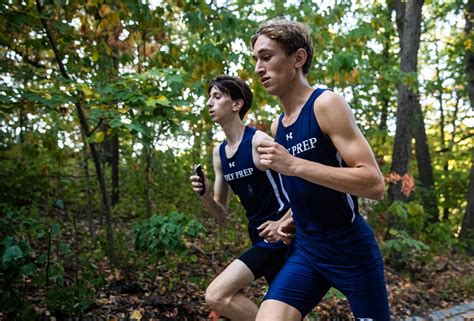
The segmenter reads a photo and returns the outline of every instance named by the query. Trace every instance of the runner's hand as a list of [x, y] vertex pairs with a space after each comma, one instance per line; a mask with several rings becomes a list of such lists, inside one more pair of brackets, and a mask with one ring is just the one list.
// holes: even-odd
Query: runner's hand
[[276, 221], [271, 221], [269, 220], [257, 227], [257, 231], [258, 229], [260, 231], [259, 236], [263, 237], [267, 242], [274, 243], [278, 241], [280, 239], [277, 233], [278, 228], [280, 224], [280, 222]]
[[277, 230], [277, 234], [278, 234], [280, 240], [281, 240], [286, 244], [292, 243], [291, 242], [295, 235], [296, 231], [296, 227], [294, 222], [293, 217], [289, 217], [289, 218], [282, 222], [279, 226]]
[[193, 188], [193, 189], [200, 198], [206, 196], [204, 195], [208, 195], [210, 191], [208, 179], [203, 171], [204, 183], [205, 188], [205, 192], [201, 197], [201, 193], [203, 189], [203, 182], [202, 184], [198, 175], [191, 175], [190, 178], [191, 184]]

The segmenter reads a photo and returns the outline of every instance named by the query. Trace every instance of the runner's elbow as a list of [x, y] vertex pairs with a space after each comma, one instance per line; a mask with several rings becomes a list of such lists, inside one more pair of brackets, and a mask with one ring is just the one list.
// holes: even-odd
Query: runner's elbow
[[376, 183], [373, 186], [371, 198], [375, 200], [382, 200], [384, 195], [385, 190], [385, 186], [383, 178], [379, 179], [378, 179]]

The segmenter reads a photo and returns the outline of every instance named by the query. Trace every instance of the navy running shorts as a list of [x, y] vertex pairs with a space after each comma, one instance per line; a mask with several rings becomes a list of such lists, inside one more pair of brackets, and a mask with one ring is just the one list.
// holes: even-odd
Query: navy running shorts
[[270, 284], [285, 262], [288, 256], [288, 246], [283, 244], [279, 248], [271, 247], [263, 247], [258, 245], [254, 245], [239, 256], [238, 259], [248, 266], [255, 278], [256, 279], [264, 276], [268, 284]]
[[305, 317], [321, 300], [331, 287], [338, 289], [347, 297], [353, 313], [356, 320], [374, 320], [381, 321], [390, 320], [390, 315], [384, 273], [383, 260], [372, 230], [361, 216], [357, 216], [351, 225], [332, 231], [316, 234], [309, 237], [298, 231], [291, 254], [283, 267], [273, 281], [263, 300], [278, 300], [294, 307]]

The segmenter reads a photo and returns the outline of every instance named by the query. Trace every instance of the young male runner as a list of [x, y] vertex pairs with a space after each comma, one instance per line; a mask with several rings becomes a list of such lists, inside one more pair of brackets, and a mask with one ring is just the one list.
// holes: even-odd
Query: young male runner
[[390, 319], [382, 258], [371, 229], [358, 212], [357, 196], [381, 200], [384, 192], [384, 181], [370, 146], [358, 128], [351, 110], [344, 99], [333, 91], [310, 87], [306, 75], [311, 65], [313, 49], [308, 28], [303, 24], [282, 19], [265, 22], [252, 38], [253, 57], [256, 63], [255, 70], [262, 84], [268, 92], [280, 99], [284, 112], [271, 124], [276, 141], [264, 140], [259, 145], [260, 163], [282, 174], [283, 184], [290, 197], [293, 216], [281, 225], [286, 228], [293, 219], [296, 226], [296, 234], [291, 255], [272, 283], [258, 313], [257, 320], [301, 320], [324, 296], [331, 287], [335, 287], [347, 297], [356, 320], [373, 320], [382, 321]]
[[[280, 223], [289, 216], [289, 203], [281, 186], [281, 179], [279, 174], [261, 165], [256, 146], [265, 140], [273, 140], [270, 136], [258, 130], [244, 125], [241, 121], [251, 106], [253, 96], [251, 90], [241, 79], [228, 76], [217, 76], [208, 87], [209, 98], [208, 103], [209, 113], [213, 120], [221, 126], [227, 139], [213, 150], [213, 161], [215, 174], [214, 197], [210, 195], [209, 183], [204, 176], [204, 195], [200, 197], [203, 204], [209, 212], [222, 222], [228, 214], [227, 204], [229, 185], [239, 198], [246, 211], [248, 222], [248, 230], [253, 246], [238, 257], [220, 274], [212, 282], [206, 290], [206, 302], [214, 311], [233, 320], [240, 320], [244, 321], [255, 320], [258, 308], [251, 300], [237, 292], [258, 278], [264, 276], [269, 285], [287, 257], [287, 246], [277, 239], [277, 229]], [[196, 174], [190, 177], [194, 191], [200, 196], [203, 186]]]

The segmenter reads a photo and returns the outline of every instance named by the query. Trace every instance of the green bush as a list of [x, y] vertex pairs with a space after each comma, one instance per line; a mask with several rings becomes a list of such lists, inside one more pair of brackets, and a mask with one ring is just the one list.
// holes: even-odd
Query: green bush
[[381, 243], [381, 250], [387, 263], [395, 268], [403, 270], [412, 270], [417, 269], [420, 264], [425, 262], [430, 259], [429, 253], [430, 247], [422, 241], [423, 237], [423, 227], [425, 223], [425, 217], [423, 207], [415, 202], [404, 203], [396, 201], [391, 204], [387, 210], [390, 220], [391, 225], [386, 236], [387, 239]]
[[85, 281], [66, 282], [68, 269], [67, 262], [72, 262], [73, 254], [68, 245], [60, 238], [60, 224], [44, 224], [35, 219], [21, 217], [18, 213], [4, 208], [0, 208], [5, 215], [0, 220], [0, 274], [1, 278], [0, 291], [0, 305], [9, 320], [34, 320], [35, 312], [32, 303], [28, 301], [24, 294], [24, 290], [33, 288], [37, 290], [43, 289], [48, 310], [54, 315], [76, 315], [81, 313], [89, 306], [94, 294], [94, 287], [99, 286], [100, 280], [97, 276], [97, 272], [86, 261], [84, 265]]
[[165, 258], [165, 254], [171, 253], [180, 254], [184, 253], [186, 249], [185, 244], [185, 238], [194, 238], [203, 232], [204, 228], [199, 222], [194, 219], [188, 219], [184, 214], [177, 212], [171, 212], [167, 215], [161, 215], [155, 214], [151, 217], [140, 222], [134, 225], [135, 241], [135, 249], [138, 251], [147, 252], [151, 257], [156, 259]]
[[0, 253], [1, 260], [0, 269], [1, 280], [0, 293], [0, 305], [9, 319], [29, 320], [35, 313], [31, 304], [22, 297], [21, 293], [21, 288], [25, 286], [24, 280], [25, 278], [37, 276], [39, 273], [40, 264], [34, 254], [28, 237], [43, 238], [46, 227], [42, 225], [37, 221], [32, 219], [22, 219], [15, 213], [4, 208], [2, 210], [4, 217], [0, 218], [0, 234], [1, 232]]

